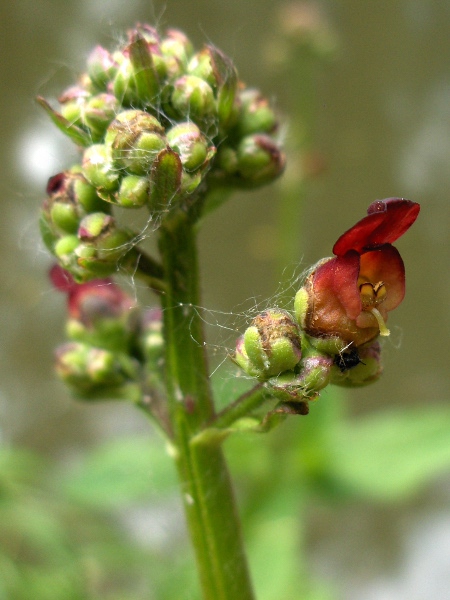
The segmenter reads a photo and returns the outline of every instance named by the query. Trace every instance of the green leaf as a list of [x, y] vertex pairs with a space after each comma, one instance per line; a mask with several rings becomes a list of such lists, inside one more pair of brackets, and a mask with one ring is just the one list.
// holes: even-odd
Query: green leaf
[[139, 99], [144, 105], [152, 101], [158, 93], [159, 88], [159, 84], [154, 65], [153, 60], [146, 41], [142, 36], [137, 35], [136, 38], [128, 47], [130, 54], [130, 60], [133, 66], [136, 85], [136, 89]]
[[83, 147], [88, 147], [92, 142], [89, 134], [63, 117], [61, 114], [56, 112], [43, 97], [39, 96], [35, 99], [40, 106], [44, 109], [56, 126], [76, 144]]
[[161, 439], [156, 438], [124, 438], [104, 445], [88, 456], [79, 469], [77, 473], [70, 472], [65, 483], [65, 490], [73, 500], [99, 508], [119, 507], [134, 502], [142, 501], [143, 499], [165, 497], [177, 489], [175, 473], [171, 460]]
[[401, 499], [415, 492], [440, 474], [450, 469], [450, 407], [429, 406], [427, 409], [391, 410], [353, 421], [342, 422], [331, 434], [330, 445], [333, 450], [334, 463], [332, 476], [337, 478], [346, 487], [359, 494], [381, 500]]
[[179, 155], [169, 148], [160, 151], [152, 165], [151, 176], [150, 209], [158, 211], [168, 210], [180, 187], [181, 181], [182, 167]]

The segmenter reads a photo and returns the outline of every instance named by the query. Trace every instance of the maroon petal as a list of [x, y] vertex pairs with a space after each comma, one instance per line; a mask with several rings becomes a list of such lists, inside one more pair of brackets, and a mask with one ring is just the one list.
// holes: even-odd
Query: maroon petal
[[385, 244], [391, 244], [403, 235], [411, 226], [415, 221], [420, 211], [420, 205], [410, 200], [394, 198], [390, 198], [383, 201], [377, 201], [369, 205], [368, 214], [385, 214], [386, 218], [378, 228], [373, 233], [370, 238], [368, 246], [374, 246]]
[[340, 257], [352, 249], [361, 254], [364, 249], [372, 248], [393, 242], [406, 232], [416, 219], [420, 210], [420, 205], [409, 200], [398, 198], [391, 198], [384, 200], [379, 200], [371, 204], [368, 209], [369, 214], [340, 236], [333, 248], [333, 252]]
[[339, 313], [344, 312], [348, 318], [354, 320], [359, 314], [362, 308], [359, 290], [357, 283], [360, 267], [360, 258], [357, 252], [351, 251], [344, 256], [339, 256], [325, 263], [318, 268], [314, 278], [315, 303], [317, 307], [325, 307], [334, 318], [338, 321], [340, 320]]

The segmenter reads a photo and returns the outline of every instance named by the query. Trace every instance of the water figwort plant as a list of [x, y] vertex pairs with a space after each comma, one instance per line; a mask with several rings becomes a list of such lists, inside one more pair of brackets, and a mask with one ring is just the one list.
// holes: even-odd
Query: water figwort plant
[[[398, 197], [370, 204], [368, 215], [341, 236], [333, 247], [335, 258], [326, 258], [310, 269], [292, 305], [292, 314], [276, 306], [257, 315], [238, 342], [231, 358], [255, 383], [254, 387], [217, 413], [212, 394], [201, 311], [197, 235], [207, 213], [218, 208], [236, 188], [252, 189], [273, 181], [284, 171], [285, 159], [278, 135], [279, 125], [276, 113], [260, 92], [243, 85], [231, 60], [211, 44], [197, 52], [183, 32], [169, 29], [163, 37], [149, 25], [138, 25], [128, 33], [127, 42], [112, 52], [98, 46], [89, 56], [86, 73], [60, 97], [57, 111], [44, 98], [37, 99], [56, 125], [81, 149], [80, 163], [49, 179], [40, 219], [43, 240], [58, 262], [50, 271], [54, 286], [68, 296], [67, 342], [56, 351], [56, 370], [77, 397], [89, 400], [114, 397], [136, 403], [151, 417], [169, 441], [177, 468], [190, 535], [194, 548], [205, 600], [248, 600], [253, 596], [232, 486], [220, 443], [235, 430], [267, 431], [290, 415], [308, 414], [309, 405], [328, 384], [364, 385], [377, 379], [381, 372], [379, 336], [388, 335], [387, 314], [402, 301], [404, 293], [404, 267], [398, 251], [391, 244], [415, 222], [420, 205]], [[139, 278], [158, 296], [160, 309], [145, 309], [123, 291], [112, 277], [120, 273]], [[124, 210], [140, 211], [143, 226], [136, 232], [119, 222]], [[147, 235], [155, 236], [159, 257], [152, 257], [141, 246]]]

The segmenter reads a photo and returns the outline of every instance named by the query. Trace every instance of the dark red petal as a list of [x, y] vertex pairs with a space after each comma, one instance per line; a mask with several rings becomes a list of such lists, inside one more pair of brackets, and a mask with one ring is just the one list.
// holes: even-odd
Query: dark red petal
[[364, 249], [372, 248], [393, 242], [406, 232], [416, 219], [420, 210], [420, 205], [409, 200], [398, 198], [391, 198], [384, 200], [379, 200], [371, 204], [368, 209], [368, 215], [362, 219], [337, 239], [332, 251], [338, 256], [342, 256], [351, 249], [362, 254]]
[[[394, 198], [390, 198], [383, 201], [378, 201], [369, 206], [368, 214], [386, 214], [386, 218], [383, 222], [373, 233], [370, 239], [368, 246], [380, 245], [394, 242], [404, 234], [411, 226], [415, 221], [420, 211], [420, 205], [410, 200]], [[384, 203], [385, 211], [380, 213], [380, 203]]]
[[357, 283], [360, 269], [360, 257], [357, 252], [351, 251], [344, 256], [339, 256], [325, 263], [318, 268], [314, 278], [314, 291], [319, 304], [328, 305], [330, 312], [337, 309], [333, 305], [338, 303], [344, 310], [346, 315], [352, 320], [355, 320], [362, 308], [359, 290]]
[[401, 303], [405, 294], [405, 273], [403, 261], [397, 249], [388, 244], [376, 249], [362, 254], [361, 259], [360, 276], [375, 284], [381, 281], [385, 284], [387, 293], [386, 298], [380, 306], [383, 312], [391, 311]]

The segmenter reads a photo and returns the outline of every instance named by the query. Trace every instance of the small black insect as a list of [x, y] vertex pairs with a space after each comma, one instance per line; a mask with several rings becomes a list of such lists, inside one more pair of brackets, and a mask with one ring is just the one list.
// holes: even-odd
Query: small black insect
[[339, 368], [342, 373], [356, 366], [362, 362], [359, 356], [358, 350], [356, 348], [346, 352], [344, 352], [335, 356], [334, 360], [334, 364]]

